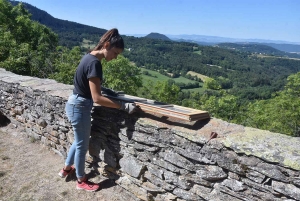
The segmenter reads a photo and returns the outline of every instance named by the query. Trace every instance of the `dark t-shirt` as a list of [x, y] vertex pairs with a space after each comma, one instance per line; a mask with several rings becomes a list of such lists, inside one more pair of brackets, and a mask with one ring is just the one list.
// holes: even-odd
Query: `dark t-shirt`
[[85, 54], [87, 55], [84, 55], [80, 62], [80, 63], [77, 68], [74, 78], [74, 87], [73, 92], [74, 94], [78, 94], [83, 97], [91, 99], [92, 98], [90, 89], [89, 84], [89, 80], [87, 79], [94, 77], [99, 77], [102, 83], [103, 78], [102, 67], [101, 62], [94, 56], [90, 54]]

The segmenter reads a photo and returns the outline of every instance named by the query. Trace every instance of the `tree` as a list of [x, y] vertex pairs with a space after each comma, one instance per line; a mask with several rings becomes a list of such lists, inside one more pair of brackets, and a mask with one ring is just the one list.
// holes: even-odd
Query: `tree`
[[141, 72], [139, 68], [137, 66], [130, 64], [130, 62], [128, 59], [121, 55], [119, 55], [117, 59], [107, 62], [104, 60], [102, 60], [103, 68], [103, 75], [104, 82], [103, 84], [104, 86], [115, 90], [124, 91], [126, 94], [137, 95], [137, 91], [139, 87], [142, 87], [142, 81]]
[[21, 3], [14, 7], [6, 0], [0, 0], [0, 11], [1, 15], [0, 26], [1, 26], [0, 33], [0, 65], [8, 70], [18, 74], [42, 77], [47, 77], [52, 71], [53, 67], [52, 63], [53, 53], [57, 44], [57, 35], [45, 26], [31, 20], [30, 19], [30, 14], [26, 11]]
[[300, 136], [300, 94], [299, 90], [300, 84], [300, 72], [296, 73], [298, 74], [290, 75], [287, 79], [287, 83], [284, 90], [275, 94], [273, 98], [266, 100], [257, 101], [253, 103], [249, 104], [248, 109], [246, 125], [263, 129], [295, 136]]
[[217, 90], [221, 89], [221, 87], [219, 83], [214, 79], [210, 78], [209, 78], [205, 80], [204, 84], [204, 88], [209, 89]]
[[225, 91], [222, 91], [220, 97], [215, 96], [211, 96], [205, 95], [200, 98], [200, 108], [209, 111], [210, 114], [215, 117], [222, 119], [226, 121], [231, 121], [237, 118], [239, 111], [239, 106], [237, 97], [234, 96], [226, 93]]
[[291, 96], [294, 97], [300, 97], [300, 72], [299, 72], [296, 74], [290, 75], [287, 79], [288, 82], [287, 83], [285, 87], [285, 92], [286, 94]]
[[76, 46], [70, 50], [66, 47], [58, 46], [57, 49], [56, 57], [55, 62], [55, 72], [51, 74], [50, 74], [49, 78], [65, 84], [73, 84], [74, 75], [76, 71], [76, 69], [80, 61], [82, 55], [81, 54], [80, 47]]
[[173, 80], [169, 79], [170, 80], [163, 81], [159, 81], [155, 83], [154, 83], [150, 81], [141, 89], [142, 93], [142, 95], [146, 98], [162, 102], [166, 103], [175, 104], [178, 102], [178, 96], [180, 91], [180, 87], [177, 86]]

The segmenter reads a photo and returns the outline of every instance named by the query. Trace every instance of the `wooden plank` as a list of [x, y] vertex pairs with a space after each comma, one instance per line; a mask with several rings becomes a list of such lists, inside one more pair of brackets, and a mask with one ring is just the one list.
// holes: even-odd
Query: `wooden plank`
[[[192, 121], [205, 119], [210, 118], [208, 112], [200, 110], [199, 109], [197, 114], [195, 109], [191, 109], [194, 111], [191, 113], [189, 113], [190, 108], [182, 107], [181, 106], [178, 108], [182, 109], [180, 111], [176, 110], [176, 107], [178, 106], [174, 105], [173, 107], [164, 108], [153, 105], [150, 105], [143, 103], [136, 102], [137, 106], [138, 104], [142, 110], [158, 114], [165, 115], [173, 117], [187, 120]], [[183, 111], [184, 108], [184, 113]]]
[[198, 110], [181, 106], [169, 104], [164, 103], [153, 100], [138, 97], [125, 94], [120, 94], [116, 97], [108, 96], [107, 97], [111, 98], [128, 102], [133, 102], [140, 107], [142, 111], [158, 115], [162, 115], [164, 116], [177, 118], [186, 120], [191, 121], [201, 120], [210, 118], [210, 114], [206, 111]]

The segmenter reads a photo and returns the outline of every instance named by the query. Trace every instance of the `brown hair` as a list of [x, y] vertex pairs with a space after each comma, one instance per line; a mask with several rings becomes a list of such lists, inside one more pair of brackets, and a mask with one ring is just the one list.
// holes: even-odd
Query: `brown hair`
[[118, 31], [118, 29], [114, 28], [105, 33], [100, 39], [99, 43], [97, 45], [93, 50], [93, 51], [97, 50], [101, 50], [105, 42], [110, 42], [110, 47], [108, 48], [112, 48], [114, 47], [119, 48], [123, 50], [124, 50], [124, 43], [123, 39], [120, 35]]

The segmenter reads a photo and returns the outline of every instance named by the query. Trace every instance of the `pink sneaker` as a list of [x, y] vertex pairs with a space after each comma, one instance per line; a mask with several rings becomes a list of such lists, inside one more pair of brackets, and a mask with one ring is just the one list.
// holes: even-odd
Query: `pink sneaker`
[[64, 168], [59, 172], [59, 176], [62, 178], [64, 178], [68, 175], [74, 172], [75, 170], [75, 169], [72, 165], [71, 168], [69, 171], [64, 170]]
[[92, 192], [98, 190], [100, 188], [99, 184], [94, 183], [87, 180], [86, 181], [82, 181], [82, 182], [77, 181], [77, 186], [75, 187], [79, 190], [84, 190]]

